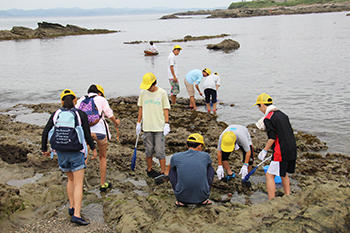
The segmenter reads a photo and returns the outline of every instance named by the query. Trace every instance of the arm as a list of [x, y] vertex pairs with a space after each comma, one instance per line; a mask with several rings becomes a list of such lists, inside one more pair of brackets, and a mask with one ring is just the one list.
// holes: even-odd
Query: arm
[[248, 164], [249, 162], [249, 160], [251, 156], [251, 150], [247, 151], [249, 152], [246, 152], [245, 160], [244, 163]]
[[272, 146], [275, 142], [275, 139], [268, 139], [268, 140], [264, 148], [265, 151], [268, 151]]
[[[163, 109], [165, 123], [169, 123], [169, 109]], [[142, 115], [141, 116], [142, 118]]]
[[170, 70], [174, 78], [174, 81], [177, 82], [178, 82], [178, 80], [175, 73], [174, 69], [174, 65], [171, 65], [170, 68]]
[[43, 155], [47, 155], [45, 154], [44, 153], [44, 152], [48, 152], [47, 151], [48, 134], [51, 129], [54, 125], [53, 119], [55, 112], [50, 116], [50, 117], [42, 133], [42, 142], [41, 151], [43, 152]]
[[142, 108], [140, 105], [138, 113], [137, 123], [141, 123], [142, 117]]
[[219, 84], [216, 84], [216, 89], [217, 91], [220, 86]]
[[195, 86], [200, 95], [203, 96], [202, 92], [200, 91], [199, 86], [198, 84], [195, 84]]
[[222, 166], [222, 151], [220, 150], [218, 150], [217, 153], [218, 165], [221, 166]]

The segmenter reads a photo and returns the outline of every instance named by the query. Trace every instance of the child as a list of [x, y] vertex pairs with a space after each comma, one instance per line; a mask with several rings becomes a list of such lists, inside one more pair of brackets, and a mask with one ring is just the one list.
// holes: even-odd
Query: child
[[211, 102], [213, 106], [213, 113], [216, 114], [217, 95], [217, 91], [220, 85], [220, 76], [219, 78], [218, 73], [215, 72], [215, 73], [206, 77], [203, 84], [204, 91], [206, 104], [208, 112], [209, 114], [211, 111]]

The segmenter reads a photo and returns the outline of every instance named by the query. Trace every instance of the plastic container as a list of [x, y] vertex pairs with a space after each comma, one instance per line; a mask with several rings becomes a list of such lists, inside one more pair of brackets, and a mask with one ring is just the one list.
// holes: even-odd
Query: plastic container
[[[275, 176], [275, 178], [274, 179], [276, 184], [278, 184], [282, 183], [281, 177], [279, 176]], [[263, 167], [265, 173], [265, 175], [269, 167], [269, 165], [267, 165]]]

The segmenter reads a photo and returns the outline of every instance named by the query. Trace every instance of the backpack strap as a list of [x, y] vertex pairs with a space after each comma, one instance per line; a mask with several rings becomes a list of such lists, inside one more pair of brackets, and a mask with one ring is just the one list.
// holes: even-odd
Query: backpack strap
[[59, 114], [63, 111], [62, 110], [61, 108], [57, 110], [56, 111], [54, 115], [53, 120], [54, 125], [56, 125]]
[[82, 124], [80, 116], [78, 110], [76, 108], [73, 108], [69, 110], [75, 115], [75, 127], [80, 126], [82, 126]]

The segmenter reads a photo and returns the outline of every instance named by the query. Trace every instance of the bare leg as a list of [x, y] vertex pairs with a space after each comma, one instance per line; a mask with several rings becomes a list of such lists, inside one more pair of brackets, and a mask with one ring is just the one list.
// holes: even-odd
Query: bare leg
[[217, 103], [213, 103], [213, 111], [215, 115], [216, 113], [216, 109], [217, 111], [216, 107]]
[[212, 112], [211, 111], [210, 103], [206, 103], [206, 105], [208, 113]]
[[161, 173], [165, 173], [166, 165], [166, 161], [164, 157], [163, 159], [159, 159], [159, 161], [161, 169]]
[[290, 195], [290, 181], [288, 175], [287, 173], [285, 177], [280, 177], [282, 178], [282, 182], [285, 195]]
[[100, 179], [101, 185], [104, 185], [106, 181], [106, 177], [107, 163], [106, 155], [107, 151], [107, 144], [99, 148], [99, 152], [100, 166], [100, 171], [101, 181]]
[[79, 217], [81, 217], [80, 212], [81, 212], [81, 208], [83, 192], [83, 185], [84, 173], [84, 169], [83, 169], [73, 172], [74, 188], [74, 216], [81, 218]]
[[67, 172], [66, 174], [68, 178], [67, 187], [67, 193], [69, 201], [69, 208], [73, 208], [74, 206], [74, 184], [73, 173], [71, 172]]
[[153, 157], [146, 157], [147, 169], [147, 171], [151, 171], [152, 167], [152, 161], [153, 163], [152, 158]]
[[190, 96], [190, 108], [192, 106], [194, 110], [197, 110], [196, 105], [195, 99], [194, 96]]
[[227, 173], [227, 175], [232, 174], [233, 173], [231, 169], [230, 168], [229, 162], [225, 160], [226, 161], [222, 161], [223, 166]]
[[167, 177], [169, 175], [170, 167], [170, 163], [169, 165], [167, 165], [164, 173]]
[[173, 105], [176, 104], [176, 95], [171, 95], [171, 101]]
[[275, 198], [275, 184], [274, 177], [276, 176], [268, 173], [266, 173], [266, 186], [268, 194], [268, 199], [270, 200], [274, 198]]

